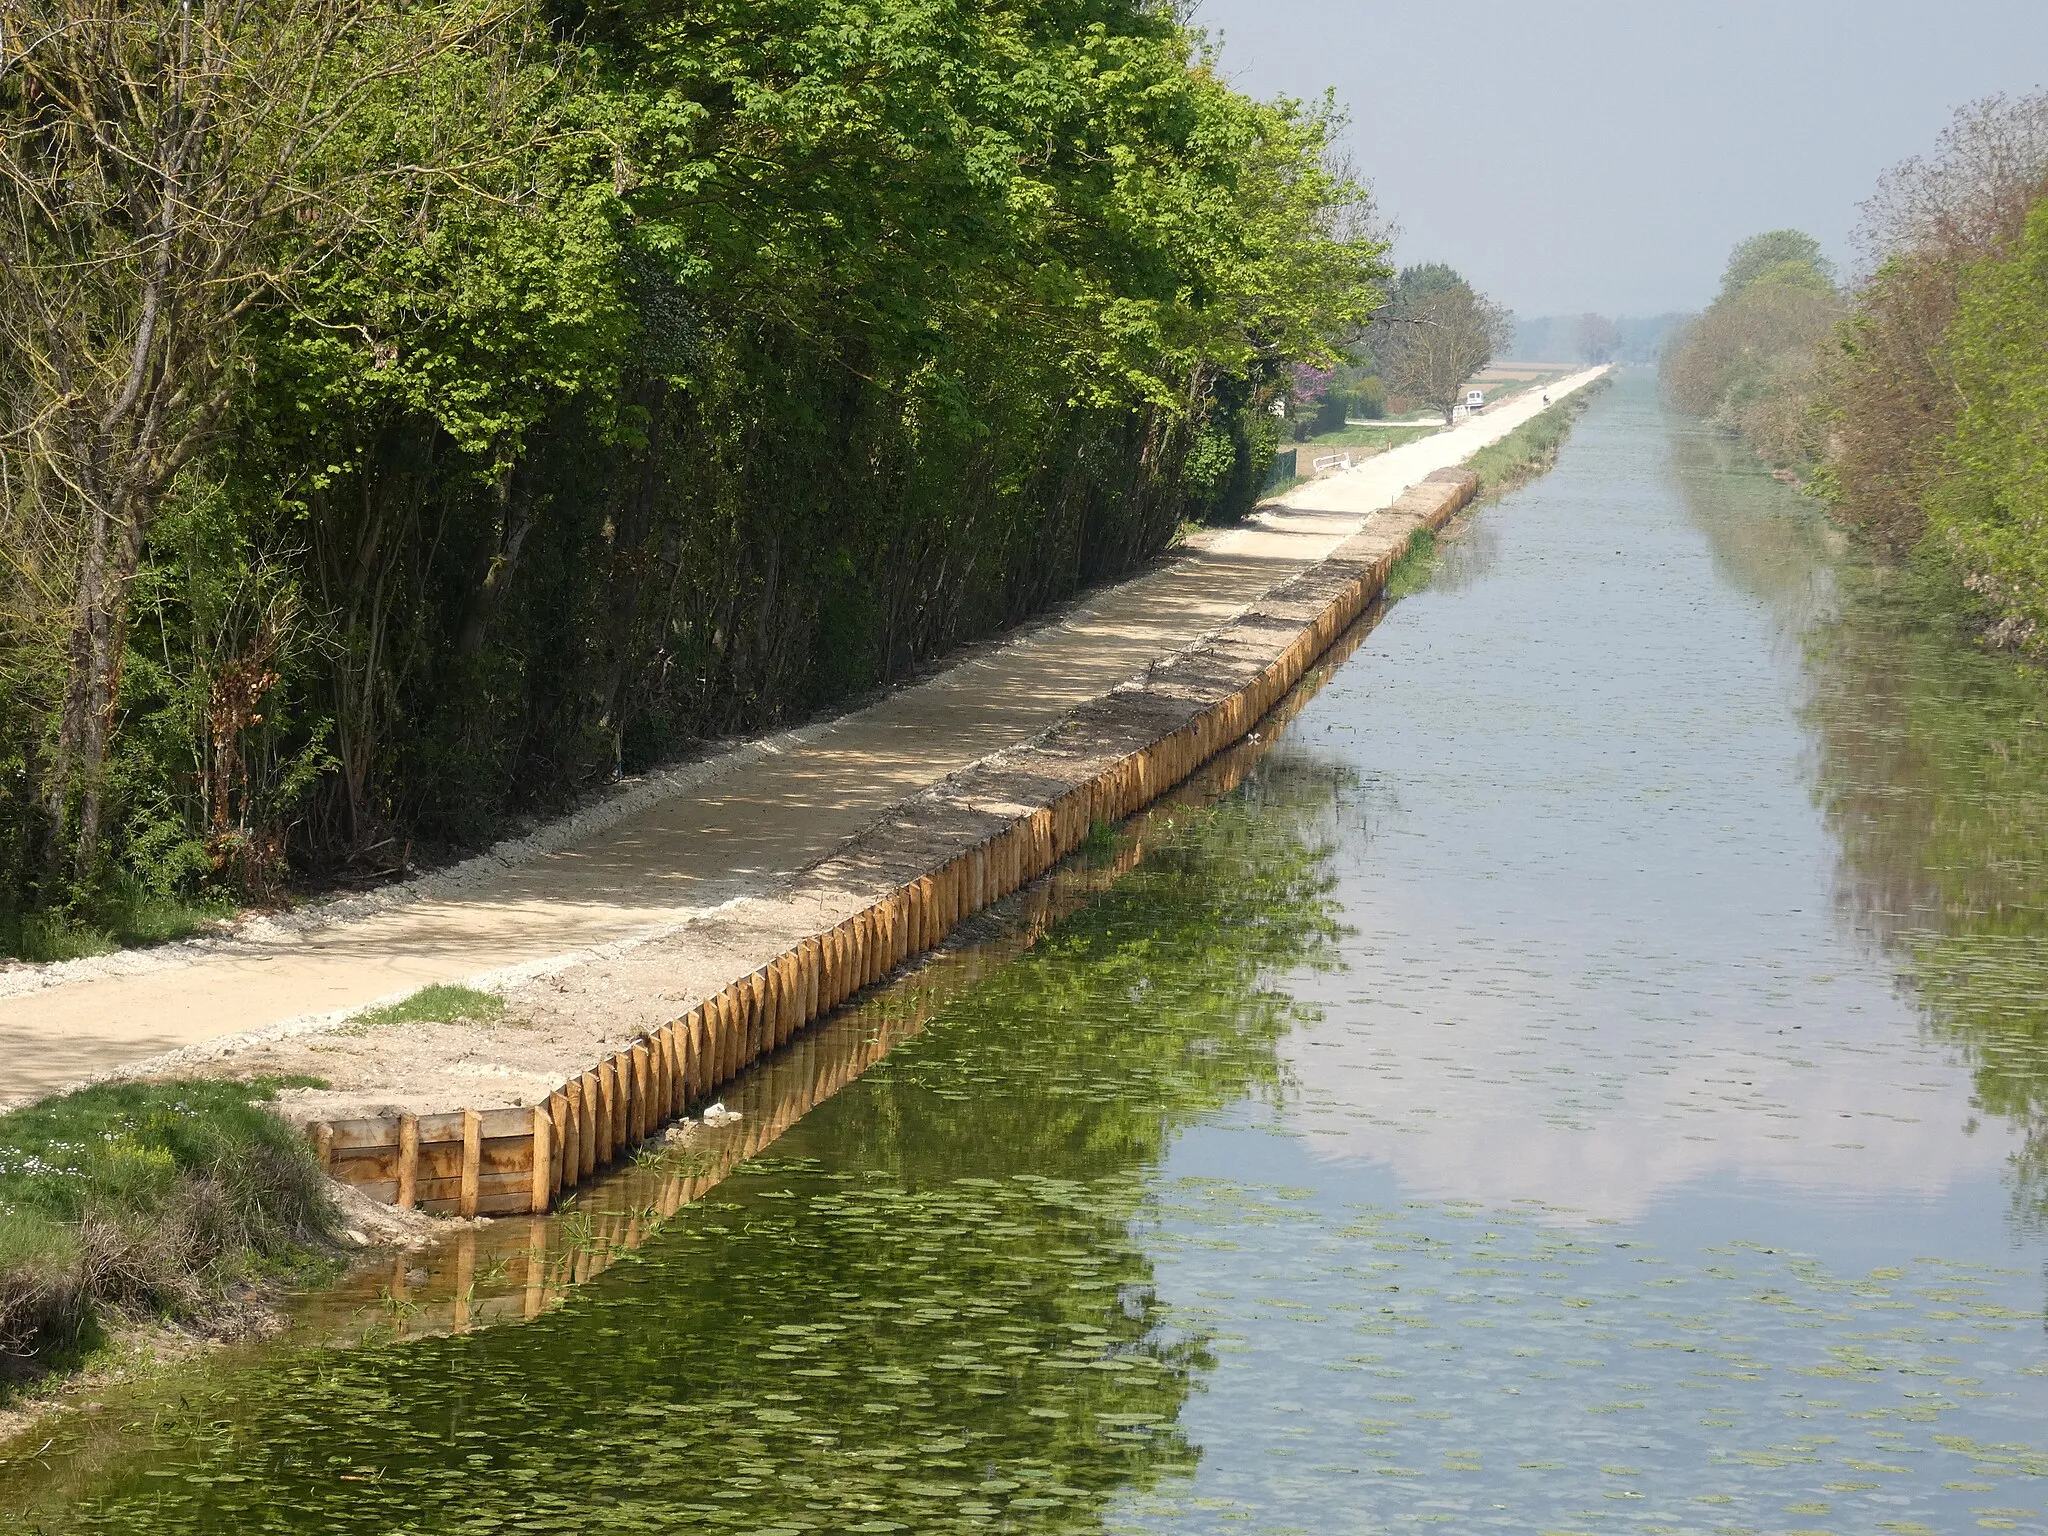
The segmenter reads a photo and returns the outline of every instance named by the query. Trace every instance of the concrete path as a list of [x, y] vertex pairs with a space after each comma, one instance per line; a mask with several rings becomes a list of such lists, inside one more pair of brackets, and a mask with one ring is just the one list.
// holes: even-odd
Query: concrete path
[[[1543, 409], [1535, 390], [1452, 428], [1299, 487], [1240, 526], [1150, 573], [1087, 597], [1065, 616], [809, 734], [809, 739], [644, 808], [580, 842], [515, 866], [489, 868], [455, 894], [402, 903], [332, 924], [51, 967], [46, 976], [0, 976], [0, 1049], [0, 1103], [22, 1100], [183, 1047], [350, 1010], [436, 982], [457, 982], [651, 934], [793, 874], [870, 825], [886, 808], [982, 756], [1031, 736], [1072, 709], [1220, 626], [1281, 580], [1322, 558], [1426, 473], [1460, 462]], [[1598, 376], [1592, 369], [1551, 386], [1553, 400]]]

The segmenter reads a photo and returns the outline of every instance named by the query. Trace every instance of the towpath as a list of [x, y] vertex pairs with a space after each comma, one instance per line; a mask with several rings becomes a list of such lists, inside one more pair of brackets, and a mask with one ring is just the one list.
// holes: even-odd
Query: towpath
[[[331, 921], [255, 924], [243, 935], [0, 975], [0, 1103], [19, 1101], [200, 1043], [329, 1019], [420, 987], [543, 968], [603, 946], [650, 936], [727, 901], [781, 882], [871, 825], [888, 807], [981, 757], [1044, 730], [1071, 709], [1215, 630], [1280, 581], [1324, 557], [1425, 474], [1459, 463], [1543, 409], [1535, 390], [1454, 427], [1299, 487], [1235, 529], [1144, 575], [1089, 595], [1058, 619], [970, 657], [869, 707], [743, 752], [562, 847], [511, 862], [488, 859], [422, 883], [417, 894]], [[1599, 376], [1596, 368], [1550, 387], [1554, 400]]]

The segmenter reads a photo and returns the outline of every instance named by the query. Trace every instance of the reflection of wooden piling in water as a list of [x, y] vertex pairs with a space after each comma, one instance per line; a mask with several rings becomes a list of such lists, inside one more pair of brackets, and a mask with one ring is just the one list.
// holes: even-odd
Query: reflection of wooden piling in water
[[[537, 1316], [652, 1236], [662, 1223], [709, 1192], [743, 1162], [762, 1153], [815, 1108], [854, 1082], [993, 966], [1030, 944], [1066, 910], [1126, 873], [1143, 858], [1142, 842], [1126, 839], [1111, 860], [1071, 879], [1060, 896], [1050, 884], [1038, 887], [1016, 919], [1016, 929], [990, 951], [966, 951], [949, 965], [909, 978], [875, 1014], [844, 1015], [836, 1024], [805, 1031], [736, 1086], [743, 1118], [729, 1129], [705, 1131], [691, 1149], [695, 1161], [686, 1173], [660, 1162], [628, 1171], [603, 1191], [607, 1206], [569, 1220], [530, 1219], [487, 1231], [466, 1230], [440, 1253], [401, 1256], [385, 1288], [393, 1305], [373, 1315], [398, 1336], [420, 1336]], [[1249, 752], [1211, 765], [1206, 793], [1222, 793], [1235, 786], [1256, 756]], [[478, 1269], [502, 1269], [510, 1285], [503, 1292], [478, 1294]], [[429, 1279], [415, 1286], [406, 1279], [409, 1265], [429, 1265]], [[637, 1216], [651, 1209], [651, 1222]]]
[[[569, 1079], [535, 1105], [314, 1123], [308, 1132], [328, 1173], [379, 1201], [462, 1216], [545, 1212], [567, 1190], [617, 1161], [664, 1125], [911, 957], [937, 947], [962, 919], [1034, 881], [1086, 840], [1095, 824], [1120, 822], [1226, 752], [1293, 689], [1315, 661], [1366, 612], [1415, 530], [1441, 527], [1477, 490], [1468, 471], [1439, 471], [1397, 500], [1387, 523], [1349, 541], [1327, 560], [1280, 585], [1228, 626], [1146, 677], [1084, 707], [1040, 742], [987, 760], [996, 783], [982, 803], [958, 787], [954, 798], [1000, 825], [972, 845], [919, 871], [823, 932], [807, 936], [680, 1016]], [[872, 1062], [855, 1055], [837, 1060], [786, 1102], [802, 1107], [748, 1121], [734, 1141], [756, 1149]], [[659, 1207], [669, 1213], [699, 1193], [688, 1179], [665, 1185]], [[588, 1252], [572, 1260], [582, 1279], [604, 1266]], [[1075, 760], [1100, 766], [1072, 782]], [[469, 1303], [460, 1299], [458, 1327], [467, 1326]]]

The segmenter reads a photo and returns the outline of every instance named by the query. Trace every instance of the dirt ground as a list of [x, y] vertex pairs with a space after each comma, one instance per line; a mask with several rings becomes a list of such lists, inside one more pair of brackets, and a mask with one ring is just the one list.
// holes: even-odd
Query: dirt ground
[[[824, 926], [861, 903], [857, 893], [801, 879], [902, 803], [983, 757], [1042, 733], [1073, 709], [1213, 632], [1282, 581], [1328, 554], [1409, 485], [1497, 440], [1542, 408], [1534, 391], [1453, 428], [1304, 485], [1146, 574], [1087, 595], [1066, 610], [846, 716], [732, 748], [627, 786], [574, 817], [411, 886], [246, 925], [231, 936], [0, 974], [0, 1102], [18, 1102], [101, 1076], [192, 1070], [303, 1072], [336, 1080], [324, 1115], [376, 1104], [402, 1083], [409, 1108], [474, 1103], [487, 1080], [511, 1103], [560, 1081], [560, 1060], [590, 1061], [779, 950], [792, 922]], [[507, 1015], [495, 1024], [385, 1026], [368, 1053], [353, 1013], [432, 983], [457, 982], [503, 992]], [[1598, 376], [1591, 369], [1551, 387], [1553, 398]]]

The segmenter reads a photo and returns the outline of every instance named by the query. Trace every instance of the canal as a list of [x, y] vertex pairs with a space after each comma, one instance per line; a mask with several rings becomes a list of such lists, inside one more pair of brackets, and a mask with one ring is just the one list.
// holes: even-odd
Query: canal
[[[610, 1256], [549, 1287], [506, 1246], [469, 1257], [462, 1307], [528, 1286], [530, 1319], [407, 1338], [403, 1282], [357, 1294], [349, 1348], [288, 1341], [228, 1353], [60, 1421], [0, 1470], [0, 1507], [45, 1532], [1386, 1532], [2048, 1531], [2048, 1235], [2048, 688], [1917, 623], [1910, 584], [1863, 567], [1800, 496], [1661, 408], [1647, 379], [1625, 375], [1585, 415], [1553, 473], [1487, 509], [1443, 548], [1437, 580], [1395, 607], [1229, 783], [1153, 811], [1057, 881], [980, 922], [978, 941], [829, 1026], [864, 1068], [687, 1205], [652, 1194], [683, 1175], [655, 1160], [532, 1239]], [[732, 1101], [758, 1118], [778, 1092], [771, 1072]]]

